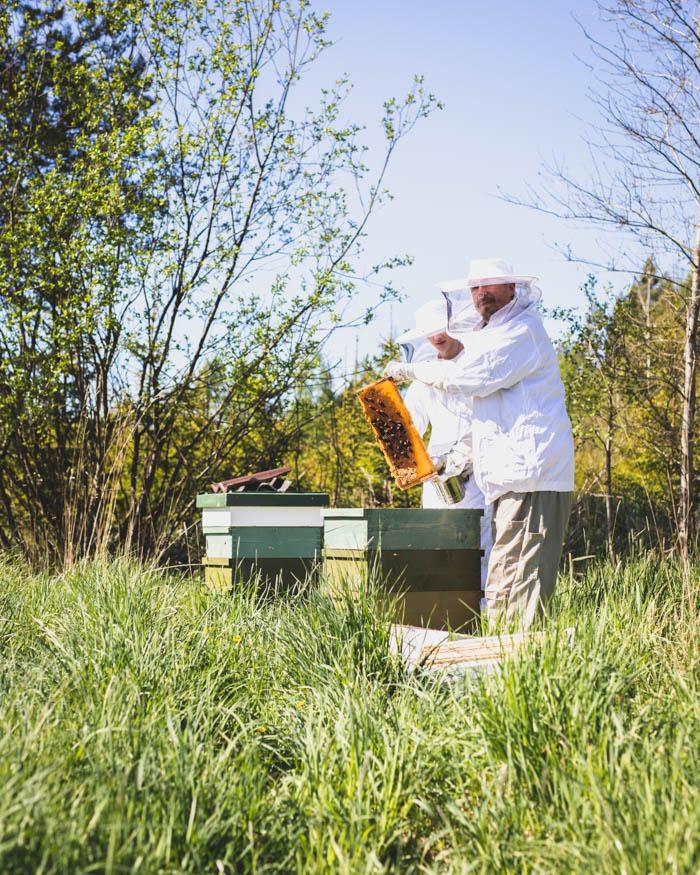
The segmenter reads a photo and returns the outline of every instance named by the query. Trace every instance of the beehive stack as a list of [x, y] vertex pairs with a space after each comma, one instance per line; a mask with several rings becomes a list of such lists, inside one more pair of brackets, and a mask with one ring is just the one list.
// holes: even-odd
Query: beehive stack
[[437, 473], [421, 436], [418, 432], [393, 380], [384, 378], [359, 390], [357, 394], [376, 438], [389, 465], [396, 484], [401, 490], [405, 490], [432, 477]]
[[324, 510], [323, 554], [326, 574], [320, 584], [332, 594], [343, 592], [358, 594], [366, 589], [368, 580], [375, 574], [378, 582], [380, 594], [398, 622], [434, 628], [470, 629], [478, 615], [482, 594], [480, 568], [482, 552], [480, 548], [480, 521], [483, 511], [478, 509], [335, 508]]
[[205, 568], [205, 581], [211, 589], [227, 590], [253, 576], [258, 577], [262, 583], [292, 586], [314, 570], [321, 557], [323, 508], [328, 506], [329, 496], [324, 493], [227, 492], [202, 494], [197, 497], [197, 507], [202, 509], [202, 528], [206, 541], [206, 554], [201, 561]]

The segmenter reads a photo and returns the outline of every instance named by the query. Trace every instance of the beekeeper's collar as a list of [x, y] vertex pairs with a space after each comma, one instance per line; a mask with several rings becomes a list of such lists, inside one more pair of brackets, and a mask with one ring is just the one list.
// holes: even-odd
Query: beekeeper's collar
[[[542, 296], [541, 289], [528, 283], [526, 284], [516, 284], [516, 288], [514, 298], [506, 305], [491, 316], [488, 324], [492, 326], [503, 323], [524, 310], [537, 305]], [[483, 318], [476, 328], [484, 327]]]

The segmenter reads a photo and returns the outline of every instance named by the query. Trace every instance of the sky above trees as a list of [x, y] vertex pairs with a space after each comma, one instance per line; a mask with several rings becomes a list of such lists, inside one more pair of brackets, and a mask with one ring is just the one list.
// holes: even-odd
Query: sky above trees
[[[525, 197], [528, 186], [539, 187], [544, 164], [563, 161], [571, 172], [584, 174], [591, 163], [585, 143], [586, 123], [594, 124], [599, 114], [586, 95], [596, 84], [588, 42], [577, 20], [597, 34], [604, 33], [592, 0], [508, 0], [487, 4], [473, 0], [436, 0], [428, 7], [418, 0], [330, 0], [322, 7], [330, 12], [329, 36], [335, 41], [315, 70], [319, 86], [327, 77], [347, 73], [356, 84], [347, 113], [367, 123], [379, 144], [381, 135], [378, 124], [383, 98], [407, 91], [414, 73], [424, 74], [426, 85], [446, 106], [411, 133], [395, 156], [387, 181], [395, 199], [375, 216], [369, 230], [367, 260], [376, 260], [391, 251], [412, 253], [414, 266], [396, 272], [395, 281], [406, 295], [405, 303], [386, 309], [373, 327], [360, 333], [359, 354], [372, 352], [380, 336], [409, 327], [414, 309], [432, 295], [434, 282], [466, 275], [469, 258], [501, 255], [512, 260], [517, 271], [540, 276], [546, 306], [584, 304], [580, 288], [591, 268], [569, 262], [555, 247], [569, 248], [581, 256], [596, 256], [596, 233], [500, 200], [499, 192]], [[348, 358], [354, 357], [354, 332], [346, 332], [343, 340]], [[600, 278], [623, 288], [628, 278], [598, 272]], [[370, 299], [374, 293], [369, 287], [364, 294]]]

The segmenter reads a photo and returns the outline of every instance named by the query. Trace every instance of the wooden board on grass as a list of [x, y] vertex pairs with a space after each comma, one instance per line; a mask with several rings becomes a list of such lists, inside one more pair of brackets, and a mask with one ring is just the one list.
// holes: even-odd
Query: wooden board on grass
[[[480, 637], [472, 637], [427, 629], [407, 624], [393, 624], [390, 631], [390, 649], [401, 656], [408, 668], [413, 669], [419, 666], [428, 669], [458, 668], [464, 670], [498, 665], [505, 657], [517, 654], [531, 644], [543, 641], [545, 632], [529, 632]], [[563, 631], [564, 641], [571, 647], [574, 637], [574, 627], [569, 627]]]

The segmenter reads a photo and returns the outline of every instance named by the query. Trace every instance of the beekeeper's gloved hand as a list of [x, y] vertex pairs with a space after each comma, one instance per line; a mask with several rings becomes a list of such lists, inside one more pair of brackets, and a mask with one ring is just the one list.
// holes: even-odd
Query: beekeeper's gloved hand
[[415, 365], [396, 361], [391, 361], [385, 366], [383, 373], [383, 377], [392, 379], [398, 383], [407, 381], [411, 381], [415, 379], [414, 370]]
[[471, 449], [467, 444], [461, 443], [457, 443], [446, 452], [432, 458], [433, 463], [438, 473], [439, 479], [444, 481], [452, 477], [457, 476], [466, 481], [473, 471], [473, 462], [471, 454]]

